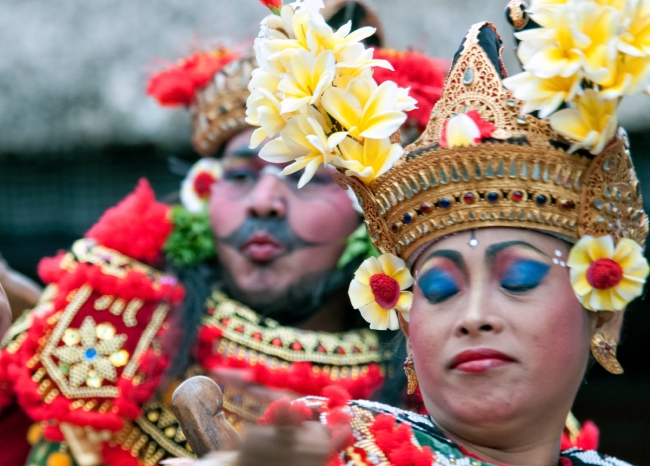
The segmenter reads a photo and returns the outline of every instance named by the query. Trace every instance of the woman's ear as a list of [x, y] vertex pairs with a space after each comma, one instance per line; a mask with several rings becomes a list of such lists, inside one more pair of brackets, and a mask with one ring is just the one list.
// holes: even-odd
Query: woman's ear
[[613, 336], [615, 341], [619, 343], [623, 320], [625, 311], [600, 311], [596, 313], [596, 325], [594, 331], [594, 333], [605, 331], [609, 332]]

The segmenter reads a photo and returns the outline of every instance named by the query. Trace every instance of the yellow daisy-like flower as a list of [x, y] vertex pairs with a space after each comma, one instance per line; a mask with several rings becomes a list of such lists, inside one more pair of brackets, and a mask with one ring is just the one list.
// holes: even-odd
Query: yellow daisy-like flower
[[412, 293], [405, 290], [412, 286], [414, 281], [404, 261], [390, 254], [385, 254], [377, 258], [370, 258], [363, 262], [355, 273], [355, 277], [349, 288], [349, 294], [353, 307], [360, 310], [362, 317], [370, 324], [370, 328], [376, 330], [399, 330], [398, 311], [408, 322], [413, 298]]
[[589, 236], [584, 236], [571, 250], [567, 264], [570, 268], [571, 282], [576, 295], [586, 309], [593, 311], [619, 311], [624, 309], [632, 300], [641, 295], [650, 269], [646, 260], [643, 255], [642, 247], [633, 240], [626, 238], [621, 239], [615, 247], [613, 237], [608, 235], [596, 238]]

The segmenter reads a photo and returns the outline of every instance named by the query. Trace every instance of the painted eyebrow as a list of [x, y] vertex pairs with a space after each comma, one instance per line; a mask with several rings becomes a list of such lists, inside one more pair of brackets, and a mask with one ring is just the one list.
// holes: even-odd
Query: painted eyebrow
[[451, 261], [456, 267], [460, 269], [465, 276], [467, 276], [467, 271], [466, 266], [464, 260], [462, 256], [459, 252], [452, 250], [438, 250], [433, 252], [428, 256], [424, 262], [425, 263], [432, 258], [438, 257], [445, 258]]
[[490, 263], [493, 261], [497, 254], [506, 249], [514, 246], [518, 246], [526, 248], [534, 251], [547, 257], [549, 256], [542, 251], [530, 244], [526, 242], [522, 241], [509, 241], [507, 242], [497, 243], [489, 246], [486, 250], [485, 255], [486, 262]]
[[247, 145], [243, 145], [235, 150], [226, 156], [228, 157], [234, 157], [247, 159], [257, 157], [260, 151], [259, 149], [250, 149]]

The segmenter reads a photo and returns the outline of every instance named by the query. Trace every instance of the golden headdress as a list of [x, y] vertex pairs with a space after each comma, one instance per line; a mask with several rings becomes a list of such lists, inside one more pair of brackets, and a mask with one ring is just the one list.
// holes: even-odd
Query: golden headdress
[[[424, 245], [440, 237], [463, 230], [493, 226], [529, 228], [560, 235], [575, 241], [586, 235], [596, 236], [611, 235], [614, 239], [631, 238], [643, 246], [648, 232], [648, 219], [644, 212], [640, 186], [631, 160], [626, 136], [622, 128], [598, 155], [593, 155], [582, 149], [570, 154], [571, 143], [552, 129], [548, 121], [520, 113], [524, 104], [502, 85], [507, 74], [501, 59], [502, 44], [491, 23], [480, 23], [473, 26], [465, 38], [446, 81], [442, 97], [435, 106], [428, 128], [418, 141], [407, 147], [403, 156], [391, 169], [368, 186], [353, 177], [338, 174], [339, 183], [351, 187], [361, 201], [370, 237], [378, 250], [383, 253], [391, 252], [407, 260]], [[442, 147], [440, 142], [452, 117], [476, 111], [481, 119], [494, 126], [490, 134], [475, 145], [460, 147]]]
[[264, 160], [293, 163], [285, 168], [285, 174], [306, 169], [299, 186], [307, 183], [320, 163], [338, 167], [337, 182], [345, 189], [351, 188], [359, 199], [371, 241], [382, 256], [364, 262], [349, 290], [353, 305], [375, 329], [398, 328], [396, 310], [407, 319], [412, 297], [406, 290], [413, 282], [406, 271], [425, 247], [445, 235], [483, 227], [511, 227], [538, 230], [575, 243], [567, 263], [577, 298], [590, 310], [620, 310], [641, 293], [650, 269], [642, 253], [649, 230], [639, 183], [633, 167], [625, 131], [617, 125], [616, 110], [621, 97], [650, 90], [650, 45], [642, 31], [650, 21], [650, 0], [625, 2], [534, 0], [530, 10], [519, 0], [511, 2], [510, 18], [521, 42], [518, 52], [525, 71], [509, 78], [501, 59], [502, 41], [491, 23], [474, 24], [462, 42], [426, 130], [418, 140], [402, 151], [397, 131], [414, 102], [405, 90], [390, 82], [376, 83], [369, 68], [388, 66], [356, 43], [367, 31], [332, 31], [320, 27], [314, 0], [298, 1], [292, 21], [304, 34], [293, 36], [273, 16], [264, 22], [259, 40], [264, 42], [267, 63], [260, 64], [260, 89], [279, 100], [275, 116], [277, 138], [266, 145], [259, 154]]

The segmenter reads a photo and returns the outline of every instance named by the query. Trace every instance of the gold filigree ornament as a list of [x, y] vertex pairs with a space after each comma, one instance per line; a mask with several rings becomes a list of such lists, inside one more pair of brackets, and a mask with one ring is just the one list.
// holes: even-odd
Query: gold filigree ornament
[[[404, 154], [391, 169], [366, 186], [357, 178], [340, 173], [335, 176], [341, 186], [352, 189], [360, 201], [371, 240], [379, 253], [394, 253], [411, 264], [424, 246], [436, 239], [455, 232], [484, 227], [518, 227], [551, 233], [575, 241], [586, 235], [596, 236], [611, 235], [614, 241], [628, 237], [643, 246], [648, 232], [648, 219], [644, 211], [640, 187], [632, 164], [624, 131], [620, 130], [598, 155], [593, 155], [584, 150], [571, 153], [570, 142], [551, 129], [547, 120], [520, 114], [524, 104], [502, 85], [507, 73], [501, 59], [502, 44], [494, 27], [489, 23], [478, 23], [471, 28], [446, 80], [442, 97], [434, 109], [428, 128], [419, 140], [407, 147]], [[447, 122], [461, 113], [476, 115], [495, 127], [489, 137], [478, 137], [468, 145], [451, 147], [445, 143]]]

